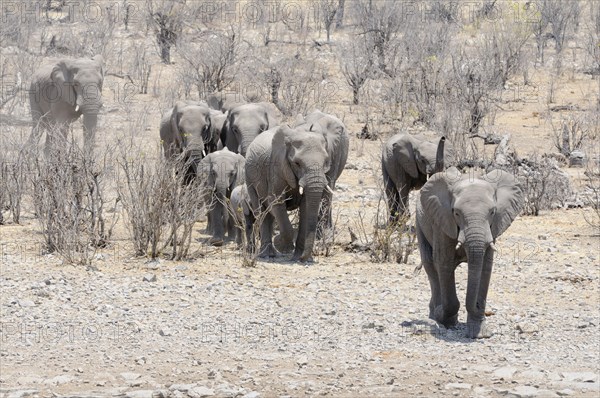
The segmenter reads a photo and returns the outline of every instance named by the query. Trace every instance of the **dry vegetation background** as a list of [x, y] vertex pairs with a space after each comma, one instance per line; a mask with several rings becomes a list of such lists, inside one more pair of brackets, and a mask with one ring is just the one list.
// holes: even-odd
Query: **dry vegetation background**
[[[581, 265], [596, 277], [587, 280], [585, 304], [598, 303], [597, 291], [600, 176], [600, 2], [564, 0], [513, 1], [487, 0], [465, 2], [348, 0], [223, 2], [211, 1], [2, 1], [0, 130], [0, 240], [2, 247], [2, 281], [9, 286], [7, 271], [23, 268], [31, 279], [42, 266], [50, 274], [68, 264], [86, 265], [76, 272], [106, 272], [141, 279], [143, 271], [185, 266], [219, 279], [219, 267], [241, 267], [247, 259], [232, 242], [221, 249], [207, 246], [198, 186], [182, 187], [176, 174], [161, 158], [158, 133], [159, 118], [179, 99], [203, 99], [215, 90], [235, 93], [242, 99], [275, 102], [286, 123], [314, 108], [339, 116], [352, 134], [350, 155], [334, 199], [334, 233], [318, 244], [317, 268], [304, 275], [263, 262], [243, 274], [267, 279], [272, 271], [281, 279], [335, 277], [322, 267], [356, 265], [351, 277], [366, 280], [375, 272], [410, 274], [419, 261], [411, 233], [378, 228], [386, 218], [379, 162], [381, 143], [398, 130], [447, 136], [457, 149], [463, 167], [502, 167], [517, 174], [528, 192], [525, 213], [508, 232], [502, 257], [508, 262], [515, 258], [531, 260], [546, 247], [533, 237], [551, 238], [555, 252], [549, 250], [548, 265], [569, 261], [570, 252], [559, 249], [567, 242], [581, 252]], [[24, 146], [31, 130], [28, 97], [29, 77], [45, 61], [60, 57], [86, 57], [102, 54], [105, 76], [96, 155], [89, 158], [72, 142], [45, 160], [40, 149]], [[80, 121], [71, 128], [74, 141], [82, 141]], [[597, 331], [597, 310], [590, 328]], [[414, 305], [426, 309], [426, 297]], [[186, 379], [165, 376], [162, 382]], [[271, 395], [289, 390], [268, 390]], [[24, 362], [15, 368], [28, 369]]]

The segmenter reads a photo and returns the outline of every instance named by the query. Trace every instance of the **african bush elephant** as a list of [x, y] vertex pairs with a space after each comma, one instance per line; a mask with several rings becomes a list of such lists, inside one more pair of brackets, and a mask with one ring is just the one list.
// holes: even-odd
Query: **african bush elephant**
[[337, 180], [343, 171], [347, 160], [349, 148], [349, 136], [345, 126], [341, 120], [334, 116], [316, 110], [304, 117], [298, 116], [296, 122], [296, 127], [318, 132], [325, 134], [327, 145], [327, 150], [330, 160], [330, 167], [326, 175], [330, 189], [324, 191], [323, 198], [323, 202], [319, 210], [319, 218], [317, 234], [317, 238], [321, 238], [323, 227], [331, 228], [332, 196], [331, 192], [335, 189], [335, 185]]
[[223, 144], [220, 141], [220, 136], [224, 125], [227, 118], [227, 114], [217, 110], [211, 109], [210, 110], [211, 126], [210, 131], [210, 135], [207, 139], [205, 143], [205, 148], [207, 153], [211, 153], [215, 151], [223, 148]]
[[250, 201], [246, 184], [242, 184], [235, 187], [231, 193], [229, 204], [230, 204], [230, 212], [233, 216], [235, 220], [235, 225], [237, 229], [236, 242], [240, 246], [242, 243], [242, 235], [241, 228], [244, 228], [246, 232], [246, 236], [250, 236], [252, 226], [254, 222], [254, 217], [251, 211]]
[[[292, 261], [310, 261], [316, 233], [319, 208], [324, 189], [329, 189], [326, 175], [330, 167], [330, 159], [327, 150], [326, 134], [298, 129], [293, 130], [287, 126], [279, 126], [261, 134], [249, 145], [246, 163], [247, 186], [253, 213], [267, 212], [260, 228], [261, 256], [276, 256], [272, 241], [273, 221], [277, 221], [280, 232], [277, 242], [277, 249], [283, 253], [294, 251]], [[299, 227], [295, 245], [293, 241], [294, 232], [286, 211], [299, 208]], [[254, 242], [252, 236], [248, 243]]]
[[429, 317], [448, 328], [456, 324], [459, 305], [456, 293], [454, 273], [459, 263], [466, 261], [468, 265], [468, 280], [466, 300], [468, 334], [470, 338], [489, 337], [489, 333], [485, 327], [485, 305], [492, 269], [496, 239], [509, 227], [524, 205], [523, 191], [514, 176], [504, 171], [495, 170], [477, 178], [467, 174], [463, 175], [453, 166], [442, 173], [437, 173], [425, 183], [421, 190], [420, 200], [417, 204], [416, 227], [422, 263], [426, 271], [430, 284], [432, 297], [429, 306]]
[[160, 136], [163, 147], [165, 157], [171, 160], [182, 153], [186, 163], [185, 180], [188, 184], [197, 173], [197, 166], [206, 154], [205, 142], [210, 139], [211, 133], [211, 117], [209, 109], [204, 102], [185, 100], [187, 101], [178, 101], [173, 108], [166, 112], [160, 123]]
[[223, 112], [227, 112], [237, 106], [247, 103], [244, 99], [241, 93], [231, 92], [225, 92], [221, 91], [219, 92], [215, 92], [207, 96], [206, 100], [208, 105], [212, 109], [219, 110]]
[[231, 151], [245, 155], [249, 145], [260, 133], [278, 125], [279, 121], [274, 105], [265, 102], [240, 105], [230, 110], [221, 135], [221, 140], [226, 147]]
[[420, 189], [431, 175], [452, 165], [454, 161], [454, 152], [451, 144], [446, 141], [445, 137], [441, 138], [438, 145], [427, 141], [422, 137], [401, 133], [391, 137], [384, 145], [382, 153], [382, 171], [389, 213], [389, 222], [394, 224], [408, 209], [408, 198], [410, 190]]
[[223, 150], [217, 151], [207, 155], [201, 162], [199, 175], [200, 173], [203, 183], [204, 201], [208, 210], [208, 232], [212, 234], [209, 243], [215, 246], [220, 246], [224, 243], [225, 229], [230, 238], [234, 238], [236, 234], [235, 221], [229, 214], [228, 202], [232, 192], [235, 187], [245, 182], [244, 172], [245, 158], [224, 148]]
[[38, 142], [44, 129], [48, 131], [45, 149], [47, 154], [55, 138], [51, 130], [59, 130], [63, 138], [66, 138], [69, 125], [83, 115], [84, 137], [84, 146], [90, 150], [94, 145], [99, 113], [102, 106], [102, 88], [104, 76], [102, 56], [98, 55], [89, 59], [85, 58], [75, 59], [62, 59], [43, 66], [34, 73], [31, 80], [29, 96], [33, 125], [30, 141], [33, 144]]

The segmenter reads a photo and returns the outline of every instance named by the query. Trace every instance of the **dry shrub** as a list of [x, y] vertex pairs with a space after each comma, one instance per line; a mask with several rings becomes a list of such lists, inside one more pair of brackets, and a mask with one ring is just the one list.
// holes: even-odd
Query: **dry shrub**
[[[83, 151], [71, 139], [57, 145], [43, 158], [32, 151], [29, 161], [33, 164], [32, 176], [34, 208], [44, 236], [46, 250], [51, 253], [56, 251], [65, 262], [75, 264], [90, 264], [98, 248], [105, 247], [111, 238], [113, 228], [117, 221], [118, 213], [114, 212], [109, 216], [106, 208], [107, 204], [118, 199], [110, 197], [108, 185], [112, 171], [111, 148], [93, 155]], [[60, 136], [60, 132], [48, 132]]]
[[126, 223], [132, 239], [136, 255], [156, 258], [163, 253], [170, 244], [172, 249], [169, 259], [180, 260], [188, 256], [191, 243], [192, 228], [203, 212], [201, 185], [197, 179], [193, 179], [190, 184], [184, 184], [185, 173], [181, 171], [187, 166], [187, 159], [182, 155], [175, 159], [167, 160], [159, 152], [153, 157], [149, 157], [131, 144], [122, 146], [118, 161], [120, 168], [118, 188], [120, 198], [127, 216]]

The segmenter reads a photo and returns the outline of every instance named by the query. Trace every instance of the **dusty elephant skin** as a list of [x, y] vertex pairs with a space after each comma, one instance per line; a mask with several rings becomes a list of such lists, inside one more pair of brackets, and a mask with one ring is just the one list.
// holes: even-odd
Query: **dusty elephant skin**
[[408, 195], [411, 190], [420, 189], [431, 175], [452, 165], [454, 161], [454, 152], [451, 144], [443, 136], [437, 144], [426, 141], [423, 137], [402, 133], [393, 136], [384, 144], [382, 152], [382, 172], [390, 217], [390, 222], [395, 222], [408, 211]]
[[[277, 249], [282, 253], [293, 252], [292, 261], [312, 261], [312, 253], [316, 232], [319, 208], [324, 190], [328, 188], [326, 174], [330, 167], [330, 159], [326, 149], [326, 139], [324, 134], [281, 126], [270, 130], [257, 137], [247, 150], [246, 173], [248, 191], [254, 214], [270, 210], [260, 227], [261, 256], [276, 256], [272, 241], [273, 221], [276, 220], [280, 230]], [[286, 211], [299, 208], [299, 227], [295, 246], [293, 240], [293, 229]]]
[[246, 236], [250, 236], [253, 223], [254, 223], [254, 217], [250, 209], [250, 205], [247, 187], [246, 184], [242, 184], [235, 187], [231, 193], [229, 204], [229, 210], [235, 219], [236, 235], [236, 242], [240, 247], [242, 243], [242, 237], [243, 235], [241, 229], [245, 229]]
[[224, 148], [223, 150], [217, 151], [206, 156], [202, 161], [200, 165], [199, 175], [203, 183], [204, 198], [204, 202], [207, 207], [208, 215], [208, 219], [207, 230], [212, 236], [209, 240], [210, 245], [219, 246], [223, 245], [226, 230], [229, 238], [235, 238], [235, 221], [229, 213], [228, 203], [234, 188], [245, 182], [244, 172], [245, 158]]
[[507, 229], [523, 207], [524, 199], [522, 190], [513, 175], [496, 169], [479, 178], [474, 179], [469, 175], [463, 175], [455, 168], [450, 168], [446, 172], [436, 174], [422, 188], [420, 201], [417, 205], [416, 226], [422, 264], [426, 271], [431, 286], [431, 298], [429, 306], [429, 317], [447, 327], [453, 327], [457, 322], [459, 303], [456, 292], [454, 272], [459, 263], [466, 261], [468, 265], [468, 280], [466, 300], [468, 337], [473, 338], [490, 337], [485, 327], [485, 307], [492, 270], [496, 239]]
[[164, 155], [168, 159], [172, 159], [179, 155], [183, 155], [186, 161], [185, 180], [187, 184], [197, 173], [198, 164], [206, 154], [205, 142], [210, 139], [212, 122], [210, 110], [204, 102], [192, 101], [189, 100], [185, 101], [178, 101], [172, 109], [165, 114], [160, 123], [160, 138], [162, 143]]
[[265, 103], [251, 103], [237, 106], [229, 110], [227, 118], [222, 130], [221, 137], [222, 142], [230, 151], [241, 154], [245, 157], [248, 148], [251, 143], [258, 135], [267, 130], [275, 127], [279, 124], [279, 120], [272, 105]]
[[34, 144], [38, 142], [44, 130], [48, 130], [45, 149], [47, 154], [57, 137], [53, 136], [57, 130], [62, 134], [60, 138], [65, 139], [69, 125], [83, 115], [85, 148], [91, 148], [94, 144], [98, 120], [98, 115], [102, 106], [102, 87], [104, 79], [103, 60], [98, 54], [90, 59], [83, 58], [77, 59], [61, 59], [57, 61], [43, 66], [34, 73], [31, 80], [29, 96], [33, 126], [30, 142]]
[[346, 128], [343, 122], [333, 115], [326, 114], [316, 109], [305, 117], [298, 115], [296, 123], [296, 128], [301, 128], [306, 130], [320, 132], [326, 137], [327, 143], [327, 150], [330, 160], [330, 165], [329, 170], [325, 173], [329, 188], [324, 191], [321, 205], [319, 211], [317, 238], [321, 238], [324, 228], [331, 228], [332, 224], [332, 193], [335, 188], [336, 182], [342, 173], [344, 169], [348, 156], [349, 146], [349, 136]]

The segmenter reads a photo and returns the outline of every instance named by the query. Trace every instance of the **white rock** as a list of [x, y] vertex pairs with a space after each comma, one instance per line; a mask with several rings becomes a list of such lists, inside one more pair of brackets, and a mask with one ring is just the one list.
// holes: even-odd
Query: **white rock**
[[493, 372], [493, 376], [497, 378], [506, 379], [510, 379], [518, 369], [514, 367], [506, 366], [507, 367], [502, 367], [497, 369]]
[[472, 385], [467, 383], [449, 383], [445, 385], [445, 389], [451, 389], [470, 390], [472, 387]]
[[557, 394], [560, 396], [569, 396], [574, 394], [575, 393], [574, 390], [566, 388], [567, 389], [564, 389], [557, 391]]
[[169, 390], [173, 391], [177, 391], [186, 392], [196, 386], [196, 384], [194, 383], [192, 384], [172, 384], [169, 388]]
[[509, 396], [513, 396], [519, 398], [532, 398], [538, 396], [539, 392], [539, 391], [536, 387], [530, 386], [519, 386], [514, 389], [509, 391]]
[[153, 390], [138, 390], [136, 391], [129, 391], [124, 394], [128, 398], [153, 398]]
[[251, 391], [243, 396], [242, 398], [259, 398], [261, 396], [259, 392], [253, 391]]
[[8, 393], [7, 398], [24, 398], [38, 393], [38, 390], [30, 389], [26, 390], [16, 390]]
[[187, 394], [192, 398], [201, 398], [214, 396], [215, 394], [214, 390], [206, 387], [204, 386], [198, 386], [190, 388], [187, 392]]
[[595, 373], [591, 372], [563, 372], [561, 374], [566, 381], [584, 382], [588, 382], [592, 383], [597, 381], [599, 376]]
[[72, 382], [74, 379], [74, 377], [69, 375], [59, 375], [49, 379], [45, 380], [43, 384], [48, 384], [57, 385], [66, 384]]
[[141, 376], [141, 374], [130, 372], [124, 372], [119, 375], [125, 380], [128, 381], [132, 381], [140, 378]]

